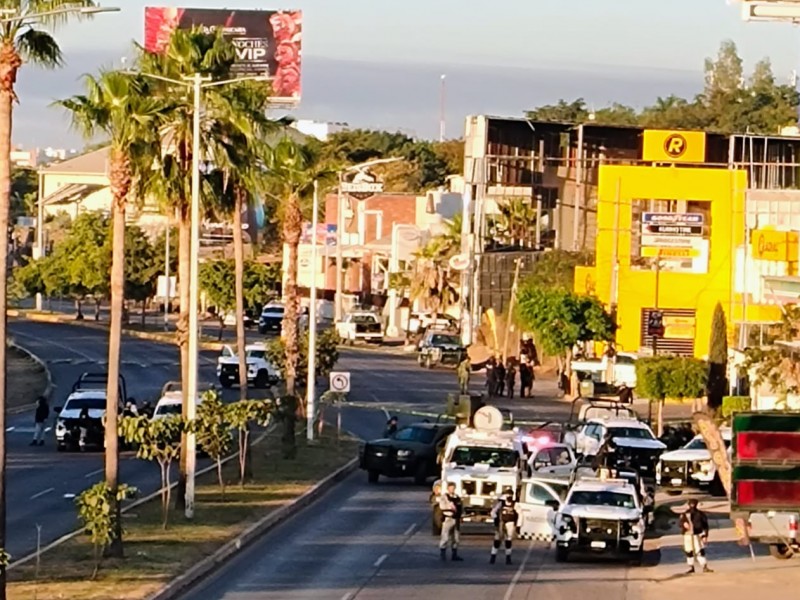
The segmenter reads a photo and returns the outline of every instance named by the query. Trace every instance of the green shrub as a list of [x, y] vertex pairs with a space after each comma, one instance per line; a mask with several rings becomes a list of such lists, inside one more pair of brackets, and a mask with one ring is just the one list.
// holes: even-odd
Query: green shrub
[[751, 398], [748, 396], [727, 396], [722, 398], [722, 417], [727, 420], [733, 415], [733, 413], [748, 411], [751, 409]]
[[640, 397], [655, 400], [662, 400], [666, 398], [695, 398], [703, 396], [707, 381], [708, 370], [706, 361], [693, 358], [683, 357], [658, 356], [641, 358], [636, 361], [637, 386], [636, 391]]

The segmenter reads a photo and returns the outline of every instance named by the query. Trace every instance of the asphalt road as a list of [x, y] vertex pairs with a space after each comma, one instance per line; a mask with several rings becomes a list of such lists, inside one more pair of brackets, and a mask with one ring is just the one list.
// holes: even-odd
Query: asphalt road
[[[9, 473], [8, 478], [8, 551], [17, 559], [36, 548], [37, 524], [41, 526], [42, 543], [46, 543], [74, 529], [77, 525], [73, 497], [102, 478], [103, 458], [101, 453], [60, 453], [55, 450], [52, 431], [48, 432], [45, 447], [29, 447], [33, 429], [32, 413], [8, 417], [7, 428]], [[104, 331], [72, 325], [10, 320], [10, 329], [17, 342], [36, 354], [48, 364], [56, 387], [50, 407], [61, 406], [82, 372], [104, 370], [107, 357], [107, 335]], [[344, 350], [339, 368], [353, 372], [354, 389], [350, 397], [355, 401], [377, 405], [371, 391], [375, 373], [379, 373], [382, 383], [381, 393], [392, 390], [405, 402], [431, 405], [435, 403], [431, 398], [445, 393], [455, 380], [453, 373], [420, 371], [409, 359], [358, 351]], [[179, 357], [177, 347], [125, 336], [122, 345], [122, 371], [127, 387], [127, 393], [139, 402], [156, 400], [164, 383], [179, 377]], [[138, 460], [130, 453], [122, 453], [120, 480], [137, 487], [143, 495], [155, 491], [159, 482], [157, 466]], [[381, 435], [386, 419], [380, 410], [344, 409], [343, 427], [359, 436], [367, 438]], [[216, 352], [202, 352], [200, 365], [202, 381], [215, 381]], [[225, 395], [233, 399], [239, 394], [236, 390], [226, 390]]]
[[236, 558], [221, 572], [186, 594], [183, 599], [226, 600], [392, 600], [436, 598], [440, 600], [489, 599], [515, 600], [536, 597], [556, 600], [590, 596], [607, 600], [631, 598], [625, 595], [629, 573], [637, 569], [613, 562], [555, 564], [552, 550], [545, 545], [518, 541], [513, 566], [488, 564], [491, 536], [486, 528], [465, 526], [460, 553], [464, 559], [463, 563], [440, 562], [436, 538], [431, 536], [427, 489], [393, 481], [369, 485], [360, 471], [329, 493], [316, 505], [284, 523]]

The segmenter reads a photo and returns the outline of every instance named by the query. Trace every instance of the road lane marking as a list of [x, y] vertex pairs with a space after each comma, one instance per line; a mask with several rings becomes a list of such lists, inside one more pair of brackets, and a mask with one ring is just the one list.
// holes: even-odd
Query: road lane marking
[[351, 600], [355, 597], [354, 593], [350, 592], [346, 592], [342, 597], [341, 600]]
[[417, 523], [413, 524], [404, 532], [404, 536], [411, 536], [417, 527]]
[[503, 600], [510, 600], [513, 594], [514, 590], [520, 579], [524, 571], [531, 554], [535, 543], [532, 540], [529, 544], [528, 549], [523, 560], [509, 585], [505, 595], [504, 594]]
[[388, 554], [383, 554], [383, 555], [379, 557], [376, 561], [373, 566], [378, 569], [387, 558], [388, 558]]
[[88, 473], [83, 477], [88, 478], [89, 478], [99, 474], [103, 473], [105, 469], [103, 467]]
[[30, 500], [34, 500], [50, 493], [54, 491], [56, 489], [52, 487], [30, 496]]
[[15, 430], [16, 428], [13, 426], [6, 428], [6, 432], [11, 432]]

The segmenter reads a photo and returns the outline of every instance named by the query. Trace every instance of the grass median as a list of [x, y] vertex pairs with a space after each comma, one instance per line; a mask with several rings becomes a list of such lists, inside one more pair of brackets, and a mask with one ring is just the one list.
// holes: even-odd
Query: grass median
[[[42, 555], [38, 573], [34, 561], [9, 571], [8, 599], [64, 600], [140, 600], [157, 591], [168, 581], [211, 554], [256, 521], [298, 497], [323, 478], [356, 456], [356, 442], [349, 439], [337, 443], [333, 434], [325, 434], [319, 442], [309, 445], [299, 435], [297, 459], [282, 460], [279, 435], [276, 431], [252, 448], [254, 482], [242, 487], [233, 483], [227, 486], [223, 500], [214, 471], [197, 478], [195, 519], [190, 523], [174, 510], [167, 530], [162, 529], [159, 498], [133, 509], [124, 516], [126, 559], [105, 559], [95, 580], [90, 580], [94, 565], [91, 545], [86, 537], [78, 536]], [[238, 462], [234, 459], [224, 466], [225, 481], [238, 482]], [[158, 467], [153, 465], [153, 476]]]

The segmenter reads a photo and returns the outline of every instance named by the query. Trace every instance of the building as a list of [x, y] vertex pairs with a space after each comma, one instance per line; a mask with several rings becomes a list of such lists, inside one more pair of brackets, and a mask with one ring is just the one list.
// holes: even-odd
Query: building
[[706, 357], [714, 305], [721, 303], [726, 313], [731, 341], [742, 348], [757, 342], [763, 327], [780, 320], [780, 303], [800, 299], [800, 280], [797, 276], [800, 194], [798, 176], [799, 137], [725, 135], [682, 131], [641, 131], [639, 154], [634, 164], [605, 164], [599, 166], [594, 266], [577, 269], [575, 287], [578, 292], [594, 294], [615, 311], [619, 328], [616, 338], [618, 349], [628, 351], [655, 351]]
[[321, 122], [310, 120], [305, 120], [301, 119], [293, 122], [291, 126], [306, 136], [313, 137], [321, 141], [327, 141], [332, 134], [351, 129], [347, 123], [337, 122]]
[[[438, 189], [422, 195], [399, 193], [378, 193], [362, 200], [345, 193], [341, 198], [341, 214], [338, 194], [328, 194], [324, 200], [324, 222], [318, 226], [317, 237], [318, 262], [312, 265], [312, 226], [308, 222], [299, 248], [298, 265], [298, 286], [307, 290], [315, 279], [320, 298], [333, 302], [336, 290], [337, 226], [341, 215], [343, 269], [342, 284], [344, 309], [363, 300], [382, 307], [390, 294], [390, 273], [407, 271], [411, 266], [415, 253], [431, 237], [443, 232], [447, 221], [463, 211], [462, 195]], [[288, 257], [284, 248], [284, 265]]]

